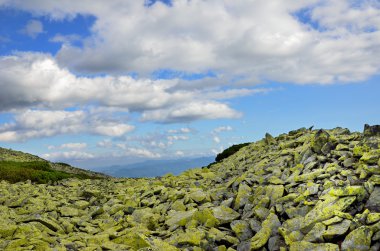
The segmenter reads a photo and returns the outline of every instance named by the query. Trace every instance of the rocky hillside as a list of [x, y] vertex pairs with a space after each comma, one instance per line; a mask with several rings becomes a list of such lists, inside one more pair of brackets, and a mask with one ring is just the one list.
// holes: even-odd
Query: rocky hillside
[[348, 129], [338, 128], [326, 130], [299, 129], [276, 137], [266, 134], [264, 139], [241, 148], [234, 154], [208, 167], [189, 170], [178, 176], [168, 175], [160, 178], [146, 179], [82, 180], [73, 179], [61, 181], [55, 185], [34, 185], [29, 182], [13, 184], [4, 181], [0, 183], [0, 249], [11, 250], [153, 250], [161, 251], [182, 250], [356, 250], [380, 250], [380, 175], [379, 160], [380, 126], [366, 126], [364, 133], [351, 133]]
[[25, 181], [29, 179], [34, 182], [44, 183], [72, 177], [81, 178], [109, 178], [109, 176], [95, 172], [73, 167], [65, 163], [53, 163], [34, 155], [0, 147], [0, 180], [7, 180], [11, 182]]

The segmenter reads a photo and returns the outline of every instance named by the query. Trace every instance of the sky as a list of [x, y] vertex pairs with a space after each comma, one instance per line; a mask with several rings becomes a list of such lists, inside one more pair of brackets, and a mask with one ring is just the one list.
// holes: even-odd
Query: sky
[[260, 140], [267, 131], [275, 136], [301, 127], [332, 128], [339, 126], [362, 132], [364, 124], [380, 124], [380, 2], [375, 0], [281, 0], [174, 0], [170, 1], [116, 0], [55, 0], [0, 0], [0, 146], [28, 152], [53, 161], [66, 162], [77, 166], [89, 168], [154, 159], [171, 159], [189, 157], [212, 156], [233, 144]]

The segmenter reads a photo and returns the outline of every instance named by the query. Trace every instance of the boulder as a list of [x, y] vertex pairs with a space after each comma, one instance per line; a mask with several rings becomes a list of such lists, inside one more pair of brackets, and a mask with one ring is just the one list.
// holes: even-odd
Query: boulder
[[369, 228], [365, 226], [362, 226], [358, 228], [349, 233], [345, 238], [341, 246], [341, 250], [344, 251], [352, 251], [369, 250], [371, 243], [371, 238], [373, 234], [373, 233]]
[[240, 214], [232, 209], [228, 207], [222, 206], [218, 206], [220, 207], [216, 207], [212, 208], [213, 216], [214, 214], [215, 218], [219, 220], [221, 224], [233, 222], [231, 221], [238, 219], [240, 216]]

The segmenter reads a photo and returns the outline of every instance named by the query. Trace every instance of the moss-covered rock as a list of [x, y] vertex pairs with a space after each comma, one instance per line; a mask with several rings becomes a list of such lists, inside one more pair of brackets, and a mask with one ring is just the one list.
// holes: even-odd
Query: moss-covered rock
[[295, 242], [290, 245], [290, 251], [301, 251], [299, 250], [308, 251], [339, 251], [339, 246], [335, 244], [329, 243], [319, 243], [317, 244], [304, 241], [300, 241], [302, 242]]
[[198, 209], [193, 209], [189, 211], [174, 212], [170, 212], [168, 216], [168, 219], [164, 222], [169, 226], [177, 225], [180, 226], [185, 226], [197, 210]]
[[262, 224], [262, 227], [260, 231], [254, 235], [250, 241], [250, 247], [253, 251], [254, 250], [258, 249], [265, 245], [269, 239], [269, 238], [273, 232], [278, 231], [278, 229], [281, 225], [281, 224], [277, 216], [273, 213], [272, 212]]
[[365, 225], [354, 230], [347, 235], [343, 242], [341, 247], [343, 251], [352, 251], [369, 250], [371, 242], [371, 239], [373, 232], [367, 227]]
[[373, 211], [378, 212], [380, 213], [380, 187], [378, 186], [376, 186], [372, 192], [366, 204], [366, 207]]
[[315, 130], [302, 128], [276, 137], [268, 135], [262, 140], [248, 144], [206, 168], [191, 169], [177, 176], [171, 175], [156, 178], [95, 180], [91, 179], [66, 179], [53, 184], [35, 184], [31, 182], [10, 183], [0, 180], [0, 250], [158, 250], [224, 250], [339, 250], [378, 250], [380, 246], [380, 196], [379, 149], [380, 137], [376, 133], [369, 136], [339, 128], [328, 130]]
[[231, 228], [232, 230], [239, 239], [243, 241], [246, 240], [250, 239], [253, 235], [252, 231], [248, 222], [243, 220], [236, 220], [231, 223]]
[[238, 219], [240, 216], [240, 214], [232, 209], [228, 207], [222, 206], [218, 206], [220, 207], [216, 207], [212, 208], [213, 214], [217, 220], [218, 219], [221, 223], [221, 224], [233, 222], [231, 221]]

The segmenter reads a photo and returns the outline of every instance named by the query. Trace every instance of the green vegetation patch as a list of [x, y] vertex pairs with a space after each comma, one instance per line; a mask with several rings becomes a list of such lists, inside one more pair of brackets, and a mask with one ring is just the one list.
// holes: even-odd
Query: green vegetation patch
[[215, 161], [219, 162], [220, 161], [234, 154], [241, 149], [241, 148], [246, 146], [250, 144], [251, 143], [244, 143], [240, 144], [234, 145], [226, 149], [222, 152], [217, 155]]
[[23, 162], [13, 161], [0, 161], [0, 179], [9, 181], [13, 183], [23, 181], [29, 180], [36, 183], [45, 183], [52, 182], [68, 178], [74, 177], [82, 179], [89, 178], [89, 176], [82, 174], [75, 175], [64, 172], [51, 169], [51, 168], [48, 162], [40, 161]]

